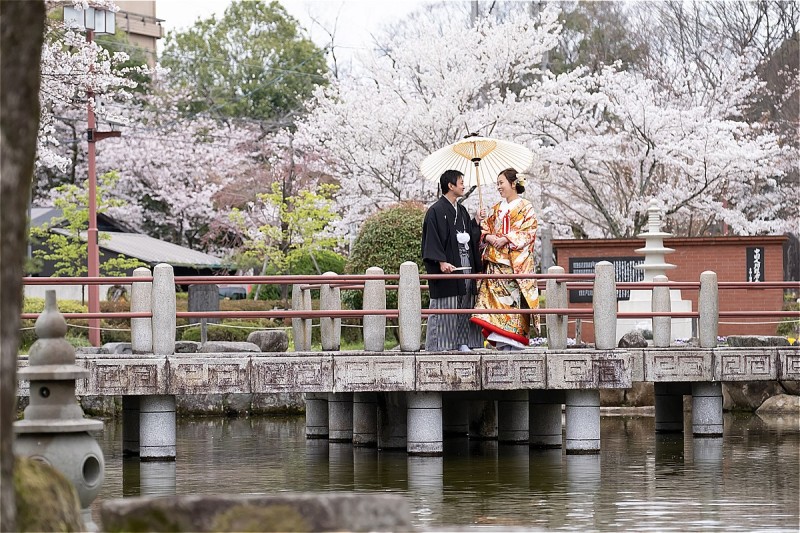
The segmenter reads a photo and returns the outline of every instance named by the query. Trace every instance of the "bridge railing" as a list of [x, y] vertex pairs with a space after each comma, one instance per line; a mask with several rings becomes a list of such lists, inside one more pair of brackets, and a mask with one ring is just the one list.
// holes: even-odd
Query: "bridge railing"
[[[566, 274], [562, 267], [551, 267], [547, 274], [505, 275], [469, 274], [421, 275], [415, 262], [405, 262], [397, 275], [386, 275], [380, 268], [372, 267], [363, 275], [340, 275], [331, 272], [318, 276], [174, 276], [172, 267], [164, 264], [156, 266], [152, 273], [146, 268], [137, 269], [132, 277], [23, 278], [26, 284], [111, 284], [131, 286], [131, 311], [126, 313], [66, 313], [67, 319], [130, 319], [133, 353], [174, 354], [177, 319], [244, 318], [291, 318], [295, 351], [310, 351], [312, 321], [319, 320], [323, 351], [334, 351], [340, 348], [342, 318], [362, 318], [364, 345], [366, 351], [384, 350], [387, 318], [397, 319], [401, 351], [420, 351], [423, 318], [434, 314], [506, 313], [502, 310], [448, 309], [422, 309], [420, 292], [428, 287], [420, 282], [437, 278], [486, 279], [533, 278], [547, 293], [545, 309], [520, 309], [519, 313], [545, 316], [549, 349], [564, 349], [567, 344], [568, 319], [592, 319], [595, 331], [595, 348], [604, 350], [616, 347], [616, 323], [619, 318], [644, 318], [653, 320], [653, 340], [656, 347], [670, 346], [672, 318], [698, 319], [698, 336], [701, 347], [716, 347], [720, 317], [788, 317], [800, 320], [800, 311], [719, 311], [719, 289], [800, 289], [799, 282], [718, 283], [715, 272], [703, 272], [699, 282], [675, 282], [659, 275], [651, 282], [615, 283], [613, 264], [606, 262], [597, 263], [595, 274]], [[176, 311], [175, 285], [233, 283], [292, 284], [292, 309], [248, 311]], [[651, 311], [618, 312], [616, 294], [621, 289], [653, 291]], [[687, 312], [670, 310], [670, 290], [699, 290], [697, 310]], [[593, 308], [569, 308], [567, 294], [572, 289], [591, 289], [593, 293]], [[343, 289], [363, 291], [363, 307], [359, 310], [342, 310], [340, 293]], [[398, 291], [398, 309], [387, 309], [385, 293], [390, 290]], [[320, 290], [319, 310], [312, 310], [311, 290]], [[38, 313], [22, 314], [23, 319], [38, 318]]]

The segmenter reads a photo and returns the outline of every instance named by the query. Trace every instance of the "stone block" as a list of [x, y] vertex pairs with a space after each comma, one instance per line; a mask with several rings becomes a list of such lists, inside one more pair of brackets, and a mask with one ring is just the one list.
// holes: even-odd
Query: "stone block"
[[82, 355], [76, 357], [76, 364], [83, 366], [89, 370], [89, 379], [76, 381], [76, 393], [94, 395], [159, 395], [168, 394], [168, 375], [167, 358], [163, 356], [144, 356], [140, 355], [121, 357], [117, 355]]
[[655, 399], [654, 386], [652, 382], [646, 382], [638, 381], [633, 383], [632, 387], [625, 390], [624, 399], [624, 404], [633, 407], [655, 406]]
[[[20, 397], [26, 397], [26, 398], [30, 396], [30, 382], [27, 380], [18, 380], [17, 391], [17, 396]], [[17, 371], [28, 366], [28, 360], [27, 356], [18, 358], [17, 363]]]
[[412, 531], [411, 513], [405, 498], [399, 494], [337, 493], [280, 493], [268, 495], [193, 495], [162, 497], [149, 497], [108, 500], [101, 504], [102, 529], [106, 531], [122, 531], [143, 530], [156, 532], [161, 531], [223, 532], [262, 531], [266, 525], [273, 531]]
[[250, 393], [250, 360], [248, 356], [234, 356], [218, 354], [209, 354], [205, 356], [180, 354], [168, 357], [169, 371], [169, 394], [210, 394], [233, 393]]
[[765, 400], [756, 412], [759, 416], [767, 415], [795, 417], [795, 422], [800, 415], [800, 396], [781, 394], [769, 398]]
[[786, 349], [778, 349], [780, 367], [779, 378], [782, 380], [800, 380], [800, 349], [796, 348], [790, 348]]
[[222, 416], [225, 414], [224, 403], [224, 394], [189, 394], [187, 395], [176, 395], [176, 413], [180, 416]]
[[800, 381], [796, 380], [785, 380], [780, 382], [781, 386], [783, 387], [787, 394], [794, 395], [800, 395]]
[[644, 352], [644, 380], [656, 382], [680, 382], [713, 381], [712, 349], [692, 349], [650, 348]]
[[776, 380], [778, 376], [778, 363], [777, 350], [769, 349], [718, 348], [714, 350], [714, 381], [745, 381]]
[[272, 414], [297, 414], [305, 412], [305, 402], [302, 393], [286, 392], [288, 393], [275, 393], [253, 394], [250, 409], [251, 414], [257, 415]]
[[415, 360], [414, 356], [388, 355], [339, 355], [333, 358], [334, 390], [348, 392], [375, 391], [413, 391], [415, 386], [414, 377], [414, 370]]
[[199, 349], [200, 343], [195, 341], [175, 341], [175, 353], [197, 353]]
[[[195, 284], [189, 286], [188, 293], [188, 311], [192, 312], [215, 311], [219, 311], [219, 287], [214, 284]], [[220, 323], [220, 318], [207, 318], [207, 324], [213, 324]]]
[[299, 355], [295, 353], [294, 357], [287, 357], [251, 356], [252, 393], [283, 392], [329, 392], [333, 390], [333, 356]]
[[633, 371], [632, 355], [624, 350], [571, 350], [567, 352], [547, 354], [547, 389], [591, 389], [614, 388], [631, 388]]
[[542, 389], [546, 388], [546, 358], [544, 352], [533, 355], [527, 353], [516, 355], [486, 355], [481, 358], [482, 383], [485, 390], [505, 390]]
[[132, 344], [127, 342], [114, 342], [110, 343], [103, 344], [104, 353], [113, 354], [132, 354]]
[[723, 408], [726, 410], [735, 410], [752, 412], [759, 408], [768, 398], [786, 393], [785, 391], [777, 381], [751, 381], [749, 382], [728, 382], [722, 384], [723, 402]]
[[648, 343], [644, 336], [643, 332], [637, 329], [625, 333], [621, 338], [618, 344], [618, 348], [644, 348], [648, 346]]
[[287, 352], [289, 344], [288, 334], [282, 330], [261, 330], [251, 332], [248, 336], [247, 341], [258, 346], [262, 352]]
[[600, 389], [600, 405], [603, 407], [618, 407], [624, 405], [625, 389]]
[[727, 343], [729, 347], [768, 347], [791, 346], [787, 338], [780, 336], [769, 336], [747, 335], [739, 335], [735, 336], [727, 336]]
[[481, 355], [437, 355], [435, 356], [417, 356], [415, 364], [416, 376], [415, 390], [420, 391], [468, 391], [481, 390]]
[[198, 353], [202, 353], [206, 354], [211, 353], [236, 353], [247, 352], [252, 353], [261, 351], [260, 347], [250, 342], [217, 341], [209, 341], [199, 346]]

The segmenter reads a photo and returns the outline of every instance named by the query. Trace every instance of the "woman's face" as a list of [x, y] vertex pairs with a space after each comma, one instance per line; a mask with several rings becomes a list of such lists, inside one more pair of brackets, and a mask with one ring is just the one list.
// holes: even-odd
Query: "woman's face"
[[502, 198], [507, 199], [516, 195], [516, 191], [515, 186], [510, 183], [504, 174], [500, 174], [497, 179], [497, 189], [499, 193]]

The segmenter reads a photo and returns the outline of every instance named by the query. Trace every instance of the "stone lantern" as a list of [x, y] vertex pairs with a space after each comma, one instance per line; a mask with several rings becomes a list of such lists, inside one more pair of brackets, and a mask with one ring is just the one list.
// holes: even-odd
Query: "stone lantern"
[[55, 291], [46, 291], [45, 308], [34, 325], [38, 340], [30, 347], [29, 366], [19, 370], [19, 378], [30, 382], [30, 404], [24, 411], [24, 419], [14, 423], [15, 438], [14, 451], [16, 455], [29, 457], [47, 463], [62, 472], [75, 486], [80, 500], [84, 522], [88, 531], [96, 531], [97, 527], [92, 520], [89, 506], [101, 489], [104, 477], [104, 458], [99, 445], [88, 432], [102, 429], [103, 425], [101, 421], [84, 418], [84, 414], [75, 396], [75, 380], [89, 377], [89, 371], [75, 365], [75, 350], [64, 337], [67, 331], [67, 323], [57, 307]]

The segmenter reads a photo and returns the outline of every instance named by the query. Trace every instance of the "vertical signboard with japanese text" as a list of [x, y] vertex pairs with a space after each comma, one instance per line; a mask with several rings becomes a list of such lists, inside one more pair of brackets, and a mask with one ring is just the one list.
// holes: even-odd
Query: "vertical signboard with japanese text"
[[764, 247], [746, 247], [746, 280], [749, 282], [765, 282], [765, 274], [764, 261], [765, 251]]

